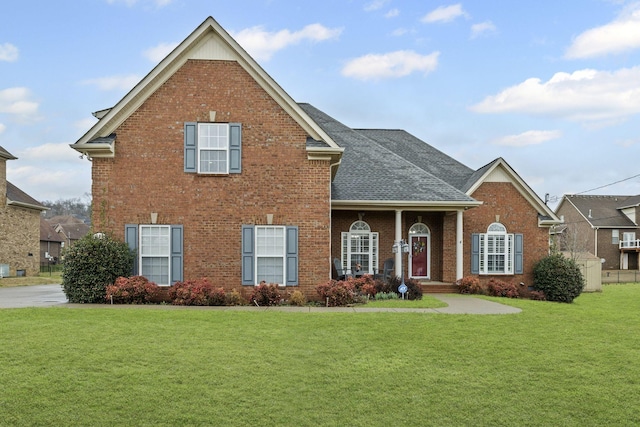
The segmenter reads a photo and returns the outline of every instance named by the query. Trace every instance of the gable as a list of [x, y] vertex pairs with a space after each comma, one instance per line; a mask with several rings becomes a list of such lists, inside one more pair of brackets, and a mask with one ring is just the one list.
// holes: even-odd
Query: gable
[[209, 17], [175, 49], [166, 57], [126, 95], [111, 109], [103, 110], [95, 114], [99, 121], [71, 147], [83, 154], [93, 157], [115, 157], [115, 140], [103, 140], [111, 134], [130, 116], [159, 88], [189, 60], [235, 61], [307, 132], [310, 137], [317, 141], [324, 141], [327, 145], [320, 150], [330, 156], [339, 156], [342, 151], [324, 131], [306, 115], [306, 114], [293, 100], [244, 50], [213, 18]]

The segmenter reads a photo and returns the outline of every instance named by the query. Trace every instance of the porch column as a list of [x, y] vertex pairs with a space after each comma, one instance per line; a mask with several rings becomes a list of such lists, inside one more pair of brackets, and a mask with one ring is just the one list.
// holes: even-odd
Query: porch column
[[456, 214], [457, 215], [456, 222], [456, 280], [462, 279], [463, 275], [463, 210], [458, 210]]
[[[394, 243], [400, 242], [402, 239], [402, 210], [395, 210], [395, 234]], [[401, 277], [402, 265], [402, 252], [400, 249], [395, 255], [395, 265], [394, 272], [397, 277]]]

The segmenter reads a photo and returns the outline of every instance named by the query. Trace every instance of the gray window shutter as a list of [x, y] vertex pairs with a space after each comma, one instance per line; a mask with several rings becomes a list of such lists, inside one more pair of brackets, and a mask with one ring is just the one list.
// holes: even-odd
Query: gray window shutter
[[514, 251], [514, 274], [523, 274], [523, 234], [515, 234], [514, 237], [515, 242], [514, 243], [515, 246]]
[[480, 234], [476, 233], [472, 233], [471, 257], [471, 274], [479, 274], [480, 254]]
[[132, 276], [138, 275], [138, 224], [125, 224], [125, 241], [129, 248], [135, 255], [132, 272], [131, 273]]
[[241, 131], [241, 124], [237, 123], [230, 123], [229, 126], [230, 139], [229, 142], [229, 173], [241, 173], [241, 144], [242, 140]]
[[171, 264], [171, 285], [179, 281], [183, 281], [183, 225], [172, 225], [170, 232], [171, 241], [170, 242], [171, 246], [170, 250], [171, 256], [170, 260]]
[[294, 286], [298, 285], [298, 226], [291, 226], [286, 228], [286, 286]]
[[197, 173], [197, 123], [193, 122], [184, 122], [184, 172], [193, 173]]
[[255, 231], [254, 226], [248, 225], [242, 225], [242, 244], [241, 242], [242, 250], [242, 285], [255, 285], [254, 262], [254, 249], [255, 245], [254, 241]]

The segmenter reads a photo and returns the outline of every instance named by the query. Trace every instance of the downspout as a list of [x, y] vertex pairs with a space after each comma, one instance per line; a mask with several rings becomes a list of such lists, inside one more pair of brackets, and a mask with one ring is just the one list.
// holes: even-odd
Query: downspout
[[594, 227], [594, 254], [597, 258], [598, 256], [598, 227]]
[[456, 214], [457, 215], [456, 222], [456, 281], [462, 279], [463, 275], [463, 210], [458, 210]]

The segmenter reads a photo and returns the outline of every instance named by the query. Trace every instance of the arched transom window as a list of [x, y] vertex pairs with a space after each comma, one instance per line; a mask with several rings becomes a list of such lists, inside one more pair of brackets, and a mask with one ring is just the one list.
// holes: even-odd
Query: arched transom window
[[358, 220], [353, 223], [348, 232], [342, 232], [342, 265], [344, 269], [348, 269], [354, 271], [358, 264], [364, 273], [373, 274], [377, 271], [378, 263], [378, 232], [372, 232], [370, 226], [362, 220]]

